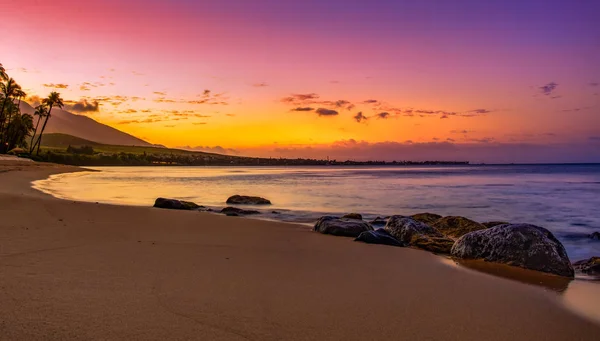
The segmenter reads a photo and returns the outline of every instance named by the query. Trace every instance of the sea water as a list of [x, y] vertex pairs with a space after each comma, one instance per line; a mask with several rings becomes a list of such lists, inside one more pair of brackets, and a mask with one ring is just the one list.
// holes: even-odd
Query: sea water
[[590, 233], [600, 230], [600, 165], [507, 165], [350, 167], [328, 166], [302, 167], [93, 167], [93, 171], [55, 175], [48, 179], [36, 182], [34, 187], [60, 198], [104, 203], [151, 206], [158, 196], [193, 201], [201, 205], [216, 208], [224, 207], [227, 198], [235, 194], [259, 196], [270, 199], [274, 204], [263, 210], [262, 218], [310, 224], [324, 214], [338, 215], [351, 212], [362, 213], [366, 220], [395, 214], [408, 215], [423, 212], [430, 212], [442, 215], [460, 215], [479, 221], [503, 221], [535, 224], [549, 229], [563, 242], [571, 259], [576, 260], [600, 255], [600, 241], [587, 238]]

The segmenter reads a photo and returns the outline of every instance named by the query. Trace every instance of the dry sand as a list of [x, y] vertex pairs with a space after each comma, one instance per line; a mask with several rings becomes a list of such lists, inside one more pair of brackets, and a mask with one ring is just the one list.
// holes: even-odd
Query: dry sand
[[352, 239], [319, 235], [302, 226], [201, 213], [64, 201], [47, 196], [29, 187], [32, 180], [44, 178], [53, 173], [77, 170], [71, 167], [11, 162], [0, 162], [0, 338], [4, 340], [120, 339], [135, 340], [195, 339], [206, 340], [512, 340], [599, 340], [600, 327], [562, 308], [556, 293], [517, 282], [462, 270], [445, 264], [436, 256], [419, 250], [355, 243]]

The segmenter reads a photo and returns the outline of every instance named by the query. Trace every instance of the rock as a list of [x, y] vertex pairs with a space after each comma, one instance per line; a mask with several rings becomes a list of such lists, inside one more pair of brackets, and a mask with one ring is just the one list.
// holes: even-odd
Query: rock
[[223, 208], [220, 212], [229, 216], [240, 215], [249, 215], [260, 214], [261, 212], [253, 210], [246, 210], [234, 207], [225, 207], [227, 208]]
[[361, 220], [363, 219], [361, 214], [355, 213], [350, 213], [345, 215], [341, 218], [354, 219]]
[[600, 257], [592, 257], [592, 258], [584, 260], [583, 260], [573, 263], [574, 269], [585, 274], [592, 275], [600, 275]]
[[487, 228], [495, 227], [496, 226], [501, 225], [510, 224], [509, 222], [497, 221], [489, 221], [491, 222], [486, 222], [480, 223]]
[[451, 238], [458, 238], [470, 232], [485, 229], [487, 228], [484, 225], [466, 218], [458, 216], [450, 216], [439, 219], [431, 225], [433, 227], [445, 235]]
[[239, 216], [239, 214], [234, 212], [226, 212], [225, 215], [228, 216], [237, 216], [235, 217]]
[[471, 232], [458, 239], [452, 248], [451, 253], [453, 257], [468, 259], [483, 259], [487, 261], [501, 263], [554, 274], [567, 277], [574, 277], [574, 272], [564, 247], [551, 232], [544, 228], [528, 224], [508, 224]]
[[385, 227], [385, 230], [398, 240], [403, 243], [437, 253], [449, 253], [454, 241], [445, 237], [443, 234], [431, 226], [408, 217], [400, 216], [391, 216]]
[[410, 244], [413, 237], [424, 236], [437, 237], [441, 238], [445, 236], [434, 228], [426, 224], [407, 217], [397, 215], [389, 218], [385, 228], [391, 235], [400, 241]]
[[431, 225], [432, 224], [436, 221], [442, 218], [442, 216], [441, 215], [425, 212], [427, 213], [421, 213], [410, 216], [410, 218], [423, 223]]
[[226, 202], [228, 204], [253, 205], [271, 205], [270, 201], [264, 198], [252, 196], [247, 196], [236, 195], [229, 197]]
[[389, 218], [387, 217], [385, 218], [377, 217], [369, 223], [371, 224], [371, 225], [379, 227], [382, 227], [386, 225]]
[[425, 236], [419, 236], [412, 239], [411, 245], [431, 252], [442, 254], [450, 254], [452, 246], [454, 245], [455, 241], [451, 239], [443, 237], [442, 238]]
[[397, 246], [402, 247], [407, 245], [399, 241], [389, 234], [389, 232], [384, 229], [377, 229], [373, 231], [366, 231], [361, 233], [354, 241], [361, 241], [366, 243], [375, 244], [381, 244], [386, 245]]
[[166, 209], [187, 210], [193, 210], [198, 209], [204, 207], [191, 202], [173, 199], [157, 198], [154, 204], [154, 207]]
[[319, 219], [314, 226], [314, 230], [324, 234], [330, 234], [338, 236], [357, 237], [363, 232], [368, 231], [372, 231], [373, 229], [371, 225], [361, 220], [334, 217], [330, 216], [324, 216]]
[[594, 232], [588, 236], [590, 238], [594, 240], [594, 239], [596, 240], [600, 240], [600, 232]]

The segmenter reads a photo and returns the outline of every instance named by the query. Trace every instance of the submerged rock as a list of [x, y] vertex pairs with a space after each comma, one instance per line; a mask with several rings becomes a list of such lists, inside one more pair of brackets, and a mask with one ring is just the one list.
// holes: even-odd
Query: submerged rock
[[551, 232], [544, 228], [528, 224], [501, 225], [487, 229], [475, 231], [467, 234], [458, 239], [452, 248], [451, 253], [454, 257], [468, 259], [483, 259], [487, 261], [500, 263], [554, 274], [567, 277], [574, 277], [574, 272], [564, 247]]
[[220, 212], [229, 216], [245, 215], [249, 215], [260, 214], [261, 212], [253, 210], [246, 210], [234, 207], [227, 207], [222, 209]]
[[509, 222], [497, 221], [491, 221], [489, 222], [484, 222], [480, 224], [484, 225], [487, 229], [488, 228], [494, 227], [500, 225], [510, 224]]
[[267, 199], [259, 197], [253, 196], [247, 196], [235, 195], [230, 197], [229, 197], [226, 202], [228, 204], [252, 205], [271, 205], [271, 202]]
[[385, 230], [398, 240], [406, 244], [437, 253], [449, 253], [454, 241], [446, 237], [435, 228], [427, 224], [420, 222], [408, 217], [400, 216], [391, 216], [385, 227]]
[[173, 199], [157, 198], [155, 202], [153, 207], [161, 208], [165, 209], [188, 210], [193, 210], [198, 209], [204, 207], [191, 202]]
[[600, 275], [600, 257], [594, 257], [587, 259], [583, 260], [573, 263], [574, 270], [584, 273], [584, 274], [597, 276]]
[[587, 236], [591, 239], [596, 240], [600, 240], [600, 232], [594, 232]]
[[354, 219], [361, 220], [363, 219], [361, 214], [355, 213], [350, 213], [345, 215], [341, 218]]
[[425, 213], [421, 213], [410, 216], [410, 218], [423, 223], [431, 225], [432, 224], [436, 221], [442, 218], [442, 216], [437, 214], [427, 212]]
[[330, 234], [338, 236], [357, 237], [363, 232], [367, 231], [371, 231], [374, 229], [371, 225], [364, 221], [355, 219], [339, 218], [331, 216], [324, 216], [317, 221], [313, 230], [325, 234]]
[[361, 233], [354, 241], [361, 241], [366, 243], [388, 245], [402, 247], [407, 245], [399, 241], [389, 234], [389, 232], [384, 229], [377, 229], [373, 231], [366, 231]]
[[439, 219], [431, 225], [445, 235], [452, 238], [458, 238], [470, 232], [485, 229], [487, 228], [483, 225], [464, 217], [456, 216], [450, 216]]

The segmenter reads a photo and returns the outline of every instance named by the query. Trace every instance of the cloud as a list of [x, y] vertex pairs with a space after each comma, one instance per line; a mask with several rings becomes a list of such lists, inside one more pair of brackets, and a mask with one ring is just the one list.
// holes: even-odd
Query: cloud
[[189, 146], [185, 146], [181, 147], [177, 147], [177, 148], [186, 150], [203, 152], [220, 154], [231, 155], [237, 155], [240, 153], [238, 150], [230, 148], [225, 148], [221, 146], [197, 146], [193, 147]]
[[346, 100], [339, 100], [334, 103], [334, 104], [336, 108], [338, 108], [345, 107], [345, 106], [350, 104], [350, 102]]
[[366, 100], [362, 103], [367, 104], [377, 104], [378, 102], [378, 100], [373, 99], [370, 99]]
[[362, 112], [358, 112], [353, 118], [359, 123], [363, 121], [369, 120], [368, 119], [368, 117], [364, 116]]
[[64, 89], [68, 88], [68, 85], [66, 84], [60, 83], [56, 84], [54, 83], [49, 83], [47, 84], [43, 84], [44, 87], [51, 88]]
[[597, 142], [595, 141], [600, 141], [600, 136], [591, 136], [590, 135], [589, 140], [593, 141]]
[[379, 119], [386, 119], [390, 117], [390, 113], [386, 112], [383, 112], [379, 113], [375, 116]]
[[329, 109], [322, 108], [318, 108], [315, 112], [319, 115], [317, 116], [335, 116], [339, 114], [338, 111]]
[[251, 86], [259, 88], [264, 87], [268, 87], [268, 84], [264, 82], [259, 82], [261, 83], [256, 83]]
[[313, 101], [318, 99], [319, 97], [320, 96], [314, 93], [309, 93], [307, 94], [293, 94], [287, 97], [282, 98], [280, 102], [289, 103], [302, 103], [308, 101]]
[[556, 88], [557, 88], [558, 84], [554, 82], [551, 82], [547, 84], [540, 87], [539, 88], [542, 94], [548, 96], [552, 95], [552, 94]]
[[600, 83], [596, 82], [591, 82], [590, 81], [589, 86], [594, 87], [596, 87], [600, 85]]
[[35, 107], [41, 104], [42, 103], [42, 99], [40, 96], [34, 95], [28, 95], [25, 100], [34, 107]]
[[493, 111], [486, 109], [477, 109], [469, 111], [470, 113], [483, 114], [491, 113]]
[[463, 130], [451, 130], [450, 133], [453, 134], [465, 134], [472, 133], [475, 131]]
[[291, 109], [291, 111], [294, 111], [303, 112], [311, 111], [316, 110], [314, 108], [310, 107], [296, 107], [298, 108]]
[[153, 94], [159, 96], [166, 96], [166, 93], [164, 92], [154, 91]]
[[81, 100], [72, 104], [67, 106], [67, 109], [76, 112], [98, 112], [99, 110], [99, 102], [97, 101], [91, 101], [91, 102], [86, 99], [81, 99]]
[[579, 107], [581, 108], [577, 108], [561, 110], [561, 112], [576, 112], [585, 110], [590, 109], [593, 107]]
[[205, 125], [208, 123], [206, 122], [195, 122], [191, 124], [195, 125]]

